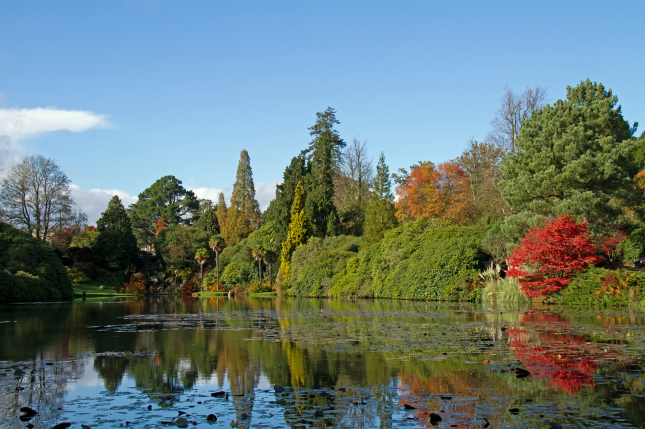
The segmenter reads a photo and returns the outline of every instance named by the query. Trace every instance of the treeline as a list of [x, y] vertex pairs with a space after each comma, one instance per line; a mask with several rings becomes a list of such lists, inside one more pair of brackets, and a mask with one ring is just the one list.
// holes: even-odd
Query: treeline
[[567, 214], [584, 225], [603, 262], [630, 262], [645, 252], [645, 231], [643, 227], [645, 176], [645, 133], [636, 139], [637, 124], [629, 124], [624, 118], [616, 96], [602, 85], [588, 80], [567, 89], [567, 98], [548, 105], [546, 90], [537, 86], [518, 94], [507, 88], [489, 134], [481, 141], [472, 139], [459, 157], [448, 161], [425, 160], [391, 174], [383, 152], [374, 167], [367, 141], [344, 141], [335, 126], [340, 123], [333, 108], [320, 112], [310, 130], [311, 139], [290, 162], [267, 210], [261, 214], [255, 191], [249, 154], [242, 150], [232, 194], [228, 206], [222, 193], [217, 202], [198, 198], [174, 176], [163, 176], [139, 195], [138, 201], [126, 209], [115, 195], [95, 227], [76, 228], [62, 239], [57, 235], [42, 235], [20, 218], [5, 178], [0, 198], [5, 220], [53, 244], [76, 283], [121, 273], [120, 283], [145, 285], [144, 290], [193, 292], [200, 289], [226, 290], [235, 286], [254, 284], [254, 290], [272, 290], [274, 282], [280, 292], [298, 296], [356, 296], [425, 299], [477, 299], [486, 283], [479, 274], [492, 262], [501, 274], [509, 257], [530, 230]]

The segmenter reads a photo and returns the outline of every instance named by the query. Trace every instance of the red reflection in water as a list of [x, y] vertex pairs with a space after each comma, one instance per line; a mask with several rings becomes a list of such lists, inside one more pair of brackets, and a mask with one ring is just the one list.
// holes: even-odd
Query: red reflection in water
[[535, 377], [542, 377], [548, 379], [553, 386], [572, 394], [577, 393], [585, 387], [592, 387], [596, 385], [593, 376], [600, 364], [609, 360], [623, 358], [622, 354], [598, 344], [588, 342], [588, 339], [581, 335], [565, 334], [557, 333], [558, 329], [566, 329], [571, 326], [559, 316], [532, 312], [522, 316], [522, 322], [534, 324], [534, 329], [530, 331], [522, 329], [508, 329], [511, 348], [527, 370]]

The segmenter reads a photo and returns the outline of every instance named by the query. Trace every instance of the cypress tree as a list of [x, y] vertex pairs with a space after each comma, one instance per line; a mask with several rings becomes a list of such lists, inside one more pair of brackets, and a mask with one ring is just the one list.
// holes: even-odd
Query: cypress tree
[[233, 245], [238, 243], [248, 236], [251, 232], [259, 228], [261, 223], [261, 215], [259, 204], [255, 198], [255, 191], [250, 162], [250, 158], [246, 150], [241, 150], [240, 159], [238, 166], [236, 180], [234, 184], [231, 199], [231, 205], [228, 211], [228, 217], [226, 225], [226, 240], [228, 245]]
[[216, 207], [216, 215], [220, 232], [220, 234], [224, 235], [226, 230], [226, 226], [228, 217], [228, 209], [225, 200], [223, 192], [220, 192], [219, 197], [218, 203]]
[[291, 208], [290, 215], [290, 222], [286, 240], [282, 243], [281, 262], [281, 266], [280, 270], [282, 271], [283, 281], [287, 282], [290, 280], [292, 272], [291, 267], [291, 262], [292, 254], [299, 245], [305, 243], [308, 235], [308, 219], [304, 209], [306, 198], [305, 190], [301, 180], [297, 185], [295, 191], [294, 201]]
[[93, 260], [97, 265], [108, 269], [117, 270], [125, 268], [137, 254], [137, 241], [132, 229], [129, 217], [119, 197], [115, 195], [109, 202], [106, 210], [97, 221], [97, 229], [100, 234], [96, 242], [92, 248]]
[[632, 128], [624, 119], [616, 97], [601, 84], [587, 80], [574, 88], [567, 87], [567, 100], [558, 100], [553, 106], [549, 105], [534, 111], [530, 118], [524, 122], [516, 141], [517, 151], [503, 159], [501, 169], [505, 180], [498, 185], [504, 199], [516, 214], [508, 219], [509, 229], [514, 222], [535, 222], [536, 217], [568, 214], [597, 226], [609, 222], [615, 222], [623, 210], [615, 202], [634, 207], [638, 193], [634, 191], [632, 178], [635, 173], [635, 167], [630, 155], [636, 144], [632, 137], [636, 129], [636, 123]]
[[366, 214], [365, 229], [364, 237], [369, 242], [376, 242], [383, 238], [385, 232], [390, 229], [396, 227], [397, 223], [393, 201], [394, 197], [391, 191], [391, 181], [388, 167], [385, 163], [385, 158], [382, 151], [376, 168], [377, 172], [373, 182], [374, 188]]
[[307, 176], [308, 188], [305, 209], [310, 225], [311, 235], [318, 237], [332, 236], [337, 234], [338, 222], [338, 216], [336, 212], [336, 208], [333, 202], [334, 190], [332, 156], [332, 135], [329, 129], [325, 129], [321, 134], [316, 144], [313, 154], [311, 165], [311, 173]]

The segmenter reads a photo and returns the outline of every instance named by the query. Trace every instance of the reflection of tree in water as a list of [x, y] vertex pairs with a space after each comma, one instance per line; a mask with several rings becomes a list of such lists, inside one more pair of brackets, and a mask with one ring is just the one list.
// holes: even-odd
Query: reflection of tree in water
[[522, 322], [534, 324], [531, 331], [520, 329], [508, 329], [509, 343], [517, 357], [531, 374], [548, 379], [553, 386], [568, 393], [576, 394], [586, 387], [592, 387], [596, 386], [593, 376], [601, 362], [612, 360], [625, 360], [624, 356], [619, 352], [612, 349], [607, 349], [596, 343], [590, 343], [590, 339], [582, 335], [576, 335], [557, 332], [571, 327], [566, 321], [559, 316], [551, 314], [545, 314], [534, 311], [523, 315]]
[[94, 369], [104, 381], [105, 388], [108, 392], [112, 393], [116, 392], [122, 380], [128, 365], [128, 360], [124, 357], [117, 357], [97, 356], [94, 360]]

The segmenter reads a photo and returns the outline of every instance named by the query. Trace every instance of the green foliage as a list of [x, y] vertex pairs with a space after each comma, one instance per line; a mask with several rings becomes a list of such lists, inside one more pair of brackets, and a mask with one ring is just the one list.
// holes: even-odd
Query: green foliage
[[334, 126], [340, 124], [335, 115], [336, 112], [334, 108], [329, 107], [323, 112], [316, 112], [317, 119], [316, 123], [311, 127], [309, 128], [310, 134], [313, 138], [309, 149], [305, 152], [315, 151], [323, 132], [328, 131], [331, 144], [331, 153], [334, 166], [336, 166], [340, 163], [342, 156], [342, 150], [346, 145], [343, 139], [340, 138], [339, 133], [335, 130]]
[[362, 248], [358, 255], [358, 260], [352, 260], [332, 279], [331, 296], [367, 296], [385, 298], [450, 300], [465, 299], [474, 300], [478, 299], [477, 277], [486, 257], [481, 250], [479, 243], [486, 231], [485, 227], [447, 227], [435, 221], [422, 217], [415, 221], [407, 223], [387, 232], [383, 240], [373, 245]]
[[501, 279], [498, 277], [494, 279], [486, 279], [484, 287], [481, 292], [481, 300], [484, 302], [495, 302], [512, 303], [529, 304], [532, 300], [520, 291], [520, 285], [516, 278], [508, 277]]
[[582, 272], [570, 282], [567, 287], [549, 298], [550, 303], [565, 305], [581, 305], [593, 307], [599, 307], [611, 305], [638, 305], [645, 297], [645, 272], [616, 271], [603, 268], [591, 268]]
[[335, 206], [333, 202], [334, 192], [332, 157], [332, 143], [331, 132], [327, 129], [322, 132], [316, 142], [311, 163], [311, 173], [306, 177], [307, 194], [305, 204], [305, 212], [308, 218], [311, 235], [317, 237], [322, 237], [337, 234], [338, 217]]
[[599, 225], [605, 222], [615, 222], [623, 210], [616, 202], [629, 206], [639, 205], [643, 192], [634, 192], [633, 176], [636, 172], [630, 154], [636, 146], [635, 140], [631, 138], [635, 130], [624, 120], [616, 97], [602, 85], [587, 80], [575, 88], [567, 87], [567, 100], [559, 100], [553, 105], [548, 105], [533, 112], [529, 119], [524, 121], [516, 142], [518, 150], [502, 160], [502, 173], [505, 180], [498, 183], [503, 197], [513, 211], [545, 216], [570, 214], [578, 219]]
[[249, 293], [263, 293], [274, 292], [274, 288], [268, 283], [265, 283], [255, 282], [250, 285], [248, 289]]
[[219, 224], [215, 208], [207, 208], [204, 212], [200, 217], [195, 223], [195, 226], [211, 235], [220, 234], [220, 229]]
[[210, 237], [208, 233], [200, 229], [193, 226], [188, 226], [172, 225], [166, 229], [162, 230], [157, 238], [156, 252], [168, 270], [176, 273], [178, 277], [185, 279], [192, 279], [199, 271], [200, 266], [195, 257], [199, 248], [206, 250], [208, 247]]
[[377, 172], [373, 184], [374, 189], [366, 214], [364, 239], [369, 243], [374, 243], [382, 239], [386, 231], [396, 227], [397, 223], [393, 201], [394, 197], [391, 191], [391, 181], [389, 172], [389, 168], [385, 163], [385, 158], [382, 152], [376, 168]]
[[82, 247], [92, 248], [97, 241], [100, 235], [100, 231], [85, 231], [78, 234], [73, 237], [71, 242], [70, 247], [75, 247], [84, 248]]
[[141, 247], [152, 244], [157, 230], [154, 224], [162, 217], [168, 225], [175, 225], [181, 223], [190, 225], [193, 219], [193, 214], [199, 211], [199, 202], [193, 192], [184, 188], [181, 181], [170, 175], [159, 179], [148, 188], [138, 195], [138, 201], [129, 207], [133, 230]]
[[307, 244], [299, 246], [292, 255], [292, 268], [293, 272], [289, 290], [285, 292], [290, 295], [315, 297], [328, 296], [332, 283], [332, 277], [343, 270], [350, 259], [357, 256], [360, 243], [360, 238], [352, 236], [337, 236], [322, 238], [311, 238]]
[[221, 277], [221, 282], [226, 285], [230, 286], [246, 284], [248, 283], [249, 275], [249, 264], [245, 264], [240, 262], [232, 262], [227, 265]]
[[627, 238], [623, 242], [619, 244], [619, 254], [622, 254], [623, 262], [628, 263], [633, 263], [636, 259], [645, 255], [645, 226], [632, 231]]
[[51, 247], [42, 241], [32, 237], [28, 233], [18, 230], [7, 224], [0, 222], [0, 285], [0, 302], [37, 301], [48, 300], [71, 299], [73, 295], [72, 286], [66, 269]]
[[261, 219], [261, 213], [259, 208], [259, 204], [255, 198], [255, 191], [249, 154], [246, 150], [242, 150], [240, 154], [240, 160], [238, 166], [236, 180], [234, 184], [231, 199], [231, 204], [227, 213], [228, 217], [225, 230], [223, 235], [229, 245], [238, 243], [245, 238], [253, 231], [260, 227]]
[[89, 275], [88, 275], [82, 271], [81, 271], [77, 269], [73, 268], [69, 270], [69, 276], [72, 283], [73, 284], [89, 284], [92, 280]]
[[97, 265], [110, 270], [121, 270], [127, 267], [137, 255], [137, 241], [132, 229], [131, 223], [126, 211], [119, 197], [115, 195], [109, 202], [106, 211], [102, 215], [97, 222], [97, 229], [100, 234], [92, 247], [93, 260]]
[[304, 209], [304, 205], [307, 198], [305, 192], [302, 182], [299, 182], [296, 188], [294, 201], [291, 208], [289, 230], [286, 239], [282, 244], [281, 255], [281, 269], [284, 281], [287, 285], [290, 280], [292, 271], [291, 264], [292, 255], [298, 246], [306, 242], [308, 235], [309, 225], [308, 218]]

